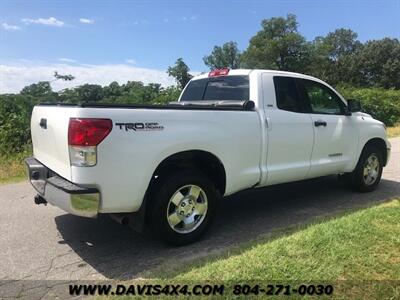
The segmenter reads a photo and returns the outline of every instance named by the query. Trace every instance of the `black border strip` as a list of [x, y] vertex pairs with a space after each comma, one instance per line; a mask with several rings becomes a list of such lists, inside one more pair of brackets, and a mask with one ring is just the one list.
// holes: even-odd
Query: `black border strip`
[[122, 109], [120, 108], [129, 109], [148, 109], [171, 110], [206, 110], [237, 111], [254, 111], [254, 105], [249, 105], [248, 106], [249, 102], [244, 103], [241, 105], [230, 105], [232, 106], [225, 105], [221, 106], [215, 105], [204, 105], [200, 104], [196, 105], [195, 103], [188, 105], [175, 104], [161, 105], [153, 104], [155, 105], [141, 104], [126, 104], [88, 103], [79, 103], [75, 104], [69, 103], [51, 103], [47, 102], [37, 104], [37, 106], [49, 106], [70, 107], [93, 108], [99, 108]]

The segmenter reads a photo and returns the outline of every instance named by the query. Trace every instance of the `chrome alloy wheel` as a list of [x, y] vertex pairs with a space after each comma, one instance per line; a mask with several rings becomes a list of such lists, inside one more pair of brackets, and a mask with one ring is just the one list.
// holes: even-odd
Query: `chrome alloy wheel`
[[373, 185], [377, 179], [379, 174], [380, 163], [378, 158], [376, 154], [372, 153], [365, 162], [363, 172], [363, 179], [365, 184], [369, 186], [369, 185]]
[[207, 213], [208, 202], [205, 192], [197, 185], [192, 184], [190, 185], [186, 185], [178, 189], [169, 200], [167, 211], [167, 217], [168, 223], [172, 229], [176, 232], [183, 234], [192, 232], [200, 226], [204, 220]]

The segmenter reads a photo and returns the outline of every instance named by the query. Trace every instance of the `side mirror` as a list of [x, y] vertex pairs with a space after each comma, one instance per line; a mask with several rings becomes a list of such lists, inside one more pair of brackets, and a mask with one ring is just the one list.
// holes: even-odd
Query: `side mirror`
[[352, 99], [348, 99], [347, 102], [348, 106], [348, 110], [351, 112], [357, 112], [361, 111], [361, 104], [359, 100]]

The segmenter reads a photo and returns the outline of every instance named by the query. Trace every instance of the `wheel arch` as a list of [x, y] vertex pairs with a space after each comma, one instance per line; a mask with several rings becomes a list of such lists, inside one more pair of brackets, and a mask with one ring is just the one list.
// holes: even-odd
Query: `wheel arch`
[[222, 197], [225, 193], [226, 185], [226, 173], [224, 165], [218, 157], [212, 153], [204, 150], [199, 150], [186, 150], [177, 152], [166, 157], [160, 161], [152, 174], [151, 178], [146, 190], [140, 209], [136, 212], [130, 214], [131, 218], [133, 222], [129, 222], [130, 227], [136, 231], [142, 232], [144, 229], [144, 225], [149, 218], [148, 214], [149, 210], [148, 207], [151, 203], [152, 196], [151, 193], [156, 190], [158, 184], [162, 183], [162, 178], [169, 175], [167, 174], [174, 168], [180, 169], [191, 168], [197, 168], [206, 175], [209, 176], [210, 180], [216, 183], [216, 189]]
[[384, 139], [379, 137], [375, 137], [368, 140], [364, 145], [361, 152], [360, 153], [359, 157], [361, 157], [361, 155], [366, 148], [370, 146], [373, 146], [380, 150], [383, 160], [383, 166], [386, 166], [388, 157], [387, 156], [387, 145]]
[[217, 189], [222, 196], [225, 192], [226, 186], [226, 173], [224, 165], [217, 156], [210, 152], [202, 150], [185, 150], [170, 155], [161, 161], [153, 172], [148, 188], [148, 192], [152, 189], [159, 179], [169, 175], [168, 174], [173, 169], [179, 169], [194, 168], [199, 170], [207, 176], [214, 182]]

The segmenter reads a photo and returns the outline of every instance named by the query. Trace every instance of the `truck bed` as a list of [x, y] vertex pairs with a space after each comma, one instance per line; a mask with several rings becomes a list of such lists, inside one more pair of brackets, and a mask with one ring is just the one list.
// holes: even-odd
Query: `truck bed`
[[[132, 212], [139, 208], [154, 171], [161, 162], [174, 154], [186, 151], [201, 151], [213, 154], [224, 165], [227, 178], [234, 178], [226, 182], [226, 190], [227, 194], [252, 186], [258, 182], [260, 177], [259, 163], [262, 140], [259, 113], [251, 107], [252, 102], [247, 101], [219, 102], [213, 103], [154, 105], [82, 103], [77, 104], [57, 103], [45, 103], [35, 106], [32, 114], [31, 125], [34, 157], [46, 167], [68, 181], [90, 188], [97, 188], [102, 196], [100, 212]], [[71, 166], [69, 156], [68, 129], [70, 118], [87, 118], [108, 119], [112, 121], [113, 127], [110, 133], [97, 147], [97, 164], [89, 167]], [[142, 127], [135, 127], [138, 123]]]

